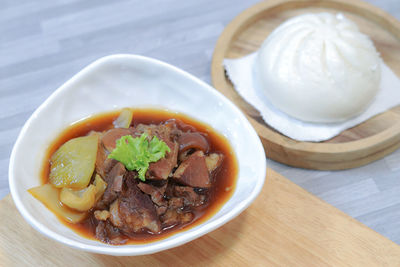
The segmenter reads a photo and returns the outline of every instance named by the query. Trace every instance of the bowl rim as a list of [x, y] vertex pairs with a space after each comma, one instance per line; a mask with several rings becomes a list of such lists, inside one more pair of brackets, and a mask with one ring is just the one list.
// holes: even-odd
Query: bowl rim
[[[129, 256], [150, 254], [182, 245], [214, 230], [236, 217], [248, 207], [255, 199], [259, 194], [263, 186], [266, 175], [266, 161], [264, 149], [260, 139], [252, 126], [240, 109], [233, 104], [228, 98], [200, 79], [174, 66], [159, 60], [139, 55], [127, 54], [115, 54], [100, 58], [89, 64], [59, 87], [37, 108], [23, 126], [12, 149], [9, 165], [9, 187], [14, 202], [18, 210], [25, 220], [36, 230], [46, 236], [70, 247], [88, 252], [120, 256]], [[246, 125], [241, 125], [251, 134], [250, 138], [256, 138], [255, 142], [257, 143], [258, 151], [253, 151], [263, 158], [261, 169], [259, 173], [260, 178], [256, 179], [256, 185], [247, 198], [220, 218], [210, 221], [212, 217], [197, 226], [201, 226], [189, 236], [184, 234], [177, 236], [170, 240], [163, 239], [158, 241], [152, 242], [142, 247], [138, 247], [134, 244], [130, 244], [121, 246], [100, 246], [93, 244], [83, 244], [78, 241], [73, 240], [47, 228], [47, 226], [37, 221], [25, 207], [16, 187], [13, 171], [16, 165], [16, 154], [29, 127], [36, 118], [42, 109], [62, 92], [68, 89], [69, 85], [76, 80], [90, 72], [99, 65], [104, 64], [111, 60], [120, 58], [127, 58], [145, 63], [159, 65], [171, 71], [175, 72], [192, 81], [198, 84], [207, 91], [227, 104], [228, 108], [234, 110]]]

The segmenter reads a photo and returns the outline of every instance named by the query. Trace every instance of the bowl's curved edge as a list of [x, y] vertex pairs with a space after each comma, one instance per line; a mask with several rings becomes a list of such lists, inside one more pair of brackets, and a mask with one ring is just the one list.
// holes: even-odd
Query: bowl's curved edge
[[[139, 55], [120, 54], [103, 57], [90, 64], [80, 71], [56, 90], [37, 108], [24, 125], [19, 134], [11, 152], [9, 167], [9, 185], [11, 194], [14, 202], [20, 213], [31, 226], [39, 232], [48, 237], [76, 249], [80, 249], [88, 252], [120, 256], [128, 256], [152, 254], [167, 249], [179, 246], [191, 241], [216, 229], [237, 216], [253, 202], [260, 192], [263, 186], [266, 175], [266, 166], [265, 153], [261, 141], [253, 128], [241, 111], [227, 98], [222, 94], [201, 80], [186, 72], [165, 62]], [[175, 72], [177, 72], [189, 79], [199, 84], [211, 93], [220, 98], [235, 111], [246, 125], [244, 125], [257, 140], [258, 145], [261, 149], [258, 152], [259, 156], [265, 158], [261, 166], [262, 170], [253, 191], [251, 192], [251, 196], [239, 205], [231, 212], [207, 225], [198, 231], [189, 238], [180, 237], [175, 239], [168, 247], [164, 247], [159, 243], [155, 242], [143, 249], [139, 249], [125, 246], [112, 246], [99, 248], [92, 245], [83, 245], [79, 243], [47, 229], [46, 227], [35, 220], [24, 206], [18, 194], [15, 186], [13, 170], [15, 167], [15, 155], [17, 150], [20, 145], [21, 139], [34, 119], [46, 105], [71, 83], [96, 67], [108, 61], [127, 57], [132, 59], [145, 61], [161, 65]]]

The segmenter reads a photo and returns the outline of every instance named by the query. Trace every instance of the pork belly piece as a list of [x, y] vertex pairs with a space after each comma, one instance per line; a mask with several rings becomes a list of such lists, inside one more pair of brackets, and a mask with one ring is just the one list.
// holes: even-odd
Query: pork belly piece
[[173, 189], [173, 195], [177, 198], [182, 198], [184, 206], [189, 206], [196, 207], [205, 204], [206, 199], [206, 195], [204, 194], [198, 194], [193, 187], [185, 186], [174, 186]]
[[104, 133], [101, 139], [101, 141], [104, 147], [108, 152], [112, 152], [115, 149], [116, 145], [116, 141], [122, 137], [122, 136], [131, 135], [133, 134], [133, 129], [131, 128], [113, 128], [115, 129], [111, 129]]
[[95, 166], [96, 173], [97, 173], [104, 179], [110, 171], [115, 165], [118, 161], [117, 160], [108, 158], [108, 154], [109, 154], [105, 149], [104, 147], [99, 147], [98, 149]]
[[184, 202], [185, 204], [184, 198], [173, 197], [168, 200], [168, 207], [171, 209], [182, 209], [184, 206]]
[[207, 188], [211, 187], [212, 183], [210, 174], [207, 167], [204, 153], [201, 151], [197, 151], [192, 154], [184, 161], [182, 162], [173, 174], [173, 178], [178, 182], [185, 185], [193, 187], [198, 187]]
[[203, 151], [197, 151], [192, 154], [188, 155], [186, 159], [180, 164], [173, 174], [173, 178], [178, 182], [185, 185], [193, 187], [204, 188], [208, 188], [212, 186], [212, 177], [211, 173], [217, 169], [221, 164], [223, 160], [223, 156], [221, 154], [215, 153], [205, 156]]
[[110, 221], [114, 226], [119, 228], [122, 227], [122, 222], [121, 217], [119, 211], [119, 206], [120, 202], [119, 199], [117, 199], [110, 205], [110, 209], [109, 211], [110, 215], [109, 218]]
[[118, 228], [117, 228], [112, 225], [107, 221], [99, 221], [95, 231], [96, 237], [98, 239], [105, 243], [113, 244], [114, 245], [118, 245], [126, 243], [128, 239], [121, 234]]
[[173, 209], [169, 209], [161, 216], [160, 216], [163, 226], [171, 226], [183, 224], [188, 223], [193, 220], [194, 216], [193, 213], [189, 212], [178, 212], [178, 210]]
[[156, 212], [158, 216], [161, 216], [162, 215], [167, 211], [168, 207], [169, 206], [156, 206]]
[[151, 184], [140, 182], [138, 184], [139, 189], [146, 194], [148, 194], [151, 198], [152, 202], [158, 206], [165, 206], [167, 205], [167, 201], [164, 198], [164, 194], [167, 186], [167, 182], [163, 185], [158, 187]]
[[118, 228], [128, 235], [146, 230], [146, 229], [154, 233], [160, 232], [161, 226], [155, 207], [149, 196], [141, 192], [138, 187], [135, 179], [126, 179], [124, 186], [117, 203], [118, 210], [114, 207], [110, 209], [112, 220]]
[[151, 179], [168, 179], [169, 175], [171, 174], [173, 169], [176, 167], [177, 163], [177, 159], [179, 147], [177, 142], [173, 142], [167, 141], [166, 143], [169, 147], [171, 151], [166, 153], [165, 157], [156, 162], [151, 163], [149, 164], [149, 168], [147, 172], [146, 178]]
[[99, 139], [97, 155], [95, 165], [96, 174], [97, 172], [104, 180], [108, 173], [114, 166], [117, 162], [116, 160], [108, 158], [109, 152], [106, 150], [101, 141], [101, 139]]
[[119, 162], [117, 162], [111, 170], [106, 176], [105, 180], [107, 184], [107, 187], [101, 199], [96, 203], [95, 208], [96, 209], [108, 209], [109, 204], [110, 204], [117, 198], [119, 193], [122, 189], [123, 178], [126, 173], [127, 175], [127, 172], [123, 164]]

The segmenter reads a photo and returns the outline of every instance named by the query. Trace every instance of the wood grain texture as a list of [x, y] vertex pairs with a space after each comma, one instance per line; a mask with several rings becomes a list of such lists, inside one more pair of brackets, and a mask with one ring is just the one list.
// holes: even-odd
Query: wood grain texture
[[8, 266], [64, 266], [68, 262], [76, 266], [162, 266], [166, 265], [181, 266], [317, 266], [400, 266], [400, 247], [382, 236], [341, 212], [332, 206], [323, 202], [272, 170], [268, 168], [266, 182], [260, 195], [248, 209], [232, 221], [209, 234], [182, 246], [152, 255], [132, 257], [116, 257], [86, 253], [66, 247], [42, 236], [25, 222], [16, 209], [10, 196], [0, 201], [0, 216], [2, 220], [0, 227], [0, 246], [1, 264]]
[[270, 0], [255, 5], [239, 15], [227, 26], [216, 44], [212, 64], [212, 77], [215, 88], [220, 91], [241, 107], [261, 138], [266, 151], [267, 157], [282, 163], [297, 167], [322, 170], [333, 170], [353, 168], [372, 162], [396, 150], [400, 145], [400, 107], [394, 108], [342, 133], [336, 137], [324, 142], [300, 142], [289, 138], [270, 128], [263, 120], [259, 113], [238, 95], [225, 73], [222, 63], [224, 58], [238, 58], [258, 50], [262, 43], [271, 31], [284, 21], [291, 17], [309, 12], [329, 12], [334, 13], [341, 12], [358, 25], [361, 31], [371, 36], [377, 48], [387, 65], [400, 77], [400, 22], [383, 11], [362, 1], [356, 0], [351, 1], [343, 0], [315, 0], [311, 1], [299, 0]]

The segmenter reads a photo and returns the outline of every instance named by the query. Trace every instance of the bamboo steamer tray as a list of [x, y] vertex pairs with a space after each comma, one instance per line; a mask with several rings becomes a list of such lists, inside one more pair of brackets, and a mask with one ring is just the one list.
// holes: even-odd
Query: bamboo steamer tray
[[326, 12], [335, 13], [340, 12], [353, 21], [359, 26], [360, 30], [370, 36], [386, 64], [400, 77], [400, 22], [388, 14], [378, 8], [359, 0], [271, 0], [254, 5], [237, 16], [225, 29], [217, 41], [213, 56], [211, 70], [213, 86], [240, 107], [258, 133], [265, 148], [267, 157], [282, 163], [297, 167], [322, 170], [335, 170], [353, 168], [375, 161], [396, 150], [400, 145], [400, 105], [394, 108], [376, 116], [350, 129], [344, 131], [332, 139], [322, 142], [302, 142], [291, 139], [274, 130], [265, 123], [257, 110], [240, 97], [227, 77], [222, 63], [224, 58], [239, 58], [258, 50], [269, 33], [284, 21], [294, 16], [308, 12]]

